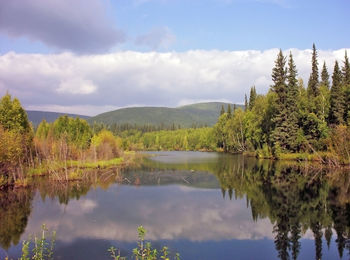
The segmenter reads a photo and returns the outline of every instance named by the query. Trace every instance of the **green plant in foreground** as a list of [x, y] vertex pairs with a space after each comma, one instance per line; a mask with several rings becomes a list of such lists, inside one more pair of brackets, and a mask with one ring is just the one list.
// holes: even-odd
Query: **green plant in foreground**
[[[33, 240], [23, 241], [22, 246], [22, 254], [20, 258], [20, 260], [27, 260], [31, 259], [36, 260], [42, 260], [46, 259], [48, 260], [53, 259], [53, 253], [55, 242], [56, 237], [56, 233], [54, 230], [51, 234], [51, 237], [47, 238], [45, 233], [49, 231], [48, 230], [45, 225], [44, 223], [41, 228], [42, 228], [42, 230], [41, 237], [36, 237], [35, 235]], [[30, 246], [33, 242], [33, 248], [34, 249], [30, 250]]]
[[[49, 260], [53, 259], [54, 249], [56, 237], [56, 231], [51, 232], [51, 237], [48, 237], [46, 235], [48, 231], [44, 223], [41, 228], [41, 237], [34, 236], [34, 239], [24, 240], [22, 243], [22, 252], [21, 256], [18, 260]], [[134, 258], [137, 260], [170, 260], [170, 253], [168, 247], [164, 246], [158, 253], [157, 249], [153, 249], [151, 243], [145, 241], [145, 238], [147, 231], [143, 226], [138, 226], [138, 239], [137, 248], [133, 249], [132, 253]], [[110, 247], [107, 252], [110, 252], [110, 256], [115, 260], [125, 260], [128, 258], [120, 256], [120, 250], [118, 250], [114, 247]], [[173, 259], [176, 260], [180, 260], [180, 256], [177, 252]]]
[[[156, 260], [158, 259], [170, 260], [170, 254], [168, 248], [169, 247], [164, 246], [160, 252], [161, 253], [160, 258], [158, 258], [158, 253], [157, 249], [153, 249], [151, 243], [145, 241], [145, 238], [147, 231], [143, 226], [139, 226], [138, 229], [138, 240], [139, 238], [138, 244], [137, 242], [138, 247], [133, 249], [132, 253], [136, 260]], [[111, 257], [115, 260], [126, 260], [126, 257], [121, 257], [120, 253], [119, 249], [118, 251], [115, 247], [111, 247], [107, 250], [111, 253]], [[180, 256], [177, 252], [174, 258], [176, 260], [180, 260]]]

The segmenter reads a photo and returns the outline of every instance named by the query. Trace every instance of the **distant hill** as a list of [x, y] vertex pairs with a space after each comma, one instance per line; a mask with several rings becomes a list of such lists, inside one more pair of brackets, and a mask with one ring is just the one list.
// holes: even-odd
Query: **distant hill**
[[[171, 126], [172, 124], [179, 125], [183, 127], [190, 127], [193, 125], [202, 126], [206, 125], [211, 126], [215, 124], [220, 113], [221, 107], [223, 104], [226, 111], [228, 103], [216, 102], [209, 102], [207, 103], [200, 103], [173, 108], [163, 107], [133, 107], [120, 109], [100, 114], [87, 120], [91, 123], [95, 122], [107, 124], [135, 124], [140, 126], [143, 125], [153, 125], [158, 126], [160, 125]], [[241, 105], [237, 105], [237, 107], [242, 107]]]
[[78, 117], [84, 119], [88, 119], [91, 117], [87, 116], [72, 114], [63, 113], [53, 112], [37, 111], [33, 111], [27, 110], [28, 118], [33, 124], [35, 126], [39, 125], [40, 122], [44, 119], [48, 122], [53, 122], [60, 116], [66, 115], [70, 117]]

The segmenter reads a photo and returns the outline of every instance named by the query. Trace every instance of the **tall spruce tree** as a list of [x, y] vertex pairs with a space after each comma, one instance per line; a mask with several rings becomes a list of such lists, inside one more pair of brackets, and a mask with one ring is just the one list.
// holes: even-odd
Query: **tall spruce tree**
[[249, 110], [251, 110], [254, 106], [257, 95], [256, 89], [254, 85], [252, 88], [251, 86], [249, 101]]
[[287, 79], [287, 100], [286, 104], [287, 118], [286, 124], [289, 130], [288, 134], [287, 143], [289, 150], [296, 151], [298, 147], [297, 140], [298, 133], [299, 127], [298, 123], [299, 119], [298, 110], [298, 99], [299, 93], [297, 75], [297, 70], [293, 58], [292, 53], [290, 53], [288, 64]]
[[223, 115], [225, 112], [224, 105], [222, 105], [221, 108], [220, 115]]
[[276, 114], [271, 118], [275, 126], [271, 136], [272, 141], [275, 146], [280, 146], [284, 150], [288, 149], [289, 125], [288, 127], [287, 117], [288, 113], [286, 103], [287, 105], [287, 86], [286, 82], [287, 76], [287, 70], [285, 69], [286, 59], [283, 55], [282, 50], [280, 50], [275, 62], [275, 66], [272, 71], [272, 79], [274, 83], [272, 86], [272, 90], [277, 94], [276, 103]]
[[330, 87], [329, 76], [328, 70], [327, 69], [326, 64], [324, 61], [322, 70], [321, 75], [321, 80], [320, 84], [327, 87], [328, 88]]
[[347, 55], [347, 51], [345, 51], [344, 63], [342, 69], [342, 84], [344, 89], [345, 99], [345, 105], [344, 118], [345, 122], [350, 123], [350, 67], [349, 60]]
[[247, 111], [248, 107], [248, 103], [247, 96], [245, 93], [245, 100], [244, 107], [244, 111]]
[[345, 107], [344, 98], [344, 92], [342, 86], [342, 74], [339, 68], [338, 62], [336, 60], [332, 77], [332, 86], [330, 94], [330, 108], [329, 123], [332, 124], [340, 124], [344, 123], [344, 105]]
[[347, 51], [345, 51], [344, 62], [344, 64], [342, 68], [343, 80], [344, 83], [349, 85], [350, 83], [350, 67], [349, 60], [347, 55]]
[[315, 45], [316, 44], [313, 44], [312, 63], [312, 70], [308, 83], [308, 90], [307, 88], [308, 96], [311, 97], [315, 97], [319, 94], [319, 90], [318, 87], [319, 83], [318, 76], [319, 78], [318, 70], [317, 51]]
[[227, 106], [227, 111], [228, 117], [231, 117], [232, 115], [231, 106], [229, 103]]

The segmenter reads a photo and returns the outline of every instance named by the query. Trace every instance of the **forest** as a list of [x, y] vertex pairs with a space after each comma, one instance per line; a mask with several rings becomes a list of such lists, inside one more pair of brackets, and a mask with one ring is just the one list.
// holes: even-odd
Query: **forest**
[[144, 134], [142, 130], [113, 131], [118, 135], [125, 139], [139, 150], [196, 150], [219, 151], [234, 153], [243, 153], [261, 158], [304, 160], [316, 160], [334, 166], [350, 164], [350, 68], [349, 61], [346, 51], [342, 67], [336, 60], [334, 67], [331, 81], [325, 61], [319, 77], [317, 50], [313, 44], [312, 63], [312, 68], [307, 87], [305, 87], [302, 79], [298, 77], [297, 69], [291, 52], [287, 58], [280, 50], [271, 73], [273, 84], [266, 95], [257, 94], [255, 86], [251, 87], [249, 98], [245, 97], [245, 104], [243, 109], [228, 105], [227, 108], [222, 107], [220, 115], [217, 122], [213, 128], [182, 129], [173, 131], [156, 131]]
[[44, 119], [39, 125], [35, 131], [28, 120], [27, 115], [17, 98], [12, 98], [10, 94], [6, 94], [0, 101], [0, 168], [2, 173], [0, 177], [0, 187], [10, 184], [14, 184], [17, 186], [26, 186], [31, 176], [48, 173], [56, 179], [62, 181], [67, 181], [80, 178], [82, 173], [81, 168], [99, 168], [112, 165], [117, 165], [122, 163], [126, 156], [121, 149], [121, 139], [113, 135], [110, 131], [103, 129], [98, 132], [94, 133], [93, 130], [85, 120], [78, 118], [71, 118], [67, 116], [62, 116], [52, 123], [47, 123]]
[[15, 182], [20, 186], [26, 184], [26, 175], [35, 173], [54, 172], [61, 170], [65, 173], [63, 179], [78, 178], [80, 173], [69, 169], [83, 167], [98, 167], [122, 162], [123, 151], [146, 150], [219, 151], [233, 153], [242, 153], [260, 158], [303, 160], [315, 160], [331, 166], [350, 165], [350, 65], [346, 51], [342, 65], [336, 60], [331, 79], [325, 62], [319, 75], [317, 50], [313, 44], [312, 67], [308, 83], [306, 88], [302, 79], [298, 78], [297, 69], [291, 52], [287, 58], [280, 49], [272, 71], [272, 84], [267, 94], [258, 94], [254, 85], [250, 90], [249, 99], [246, 95], [244, 108], [228, 105], [227, 108], [222, 107], [218, 120], [214, 127], [206, 127], [182, 129], [174, 127], [169, 130], [153, 131], [158, 129], [150, 126], [136, 128], [89, 124], [84, 119], [62, 116], [52, 123], [43, 121], [34, 129], [18, 99], [7, 93], [0, 101], [0, 168], [2, 172], [0, 179], [0, 186]]

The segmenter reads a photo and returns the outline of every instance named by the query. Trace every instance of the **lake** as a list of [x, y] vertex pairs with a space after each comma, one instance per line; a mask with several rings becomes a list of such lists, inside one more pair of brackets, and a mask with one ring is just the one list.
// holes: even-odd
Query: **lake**
[[81, 182], [60, 183], [51, 181], [46, 177], [37, 178], [31, 188], [14, 190], [0, 191], [0, 259], [8, 255], [13, 258], [19, 258], [22, 240], [39, 233], [43, 222], [49, 229], [57, 231], [57, 239], [55, 249], [55, 259], [111, 259], [107, 250], [112, 245], [121, 250], [121, 255], [130, 257], [129, 252], [136, 247], [138, 226], [143, 225], [147, 230], [146, 240], [151, 241], [153, 246], [157, 248], [167, 244], [171, 252], [179, 252], [182, 259], [309, 259], [350, 259], [350, 174], [346, 172], [331, 172], [302, 163], [283, 163], [244, 157], [239, 155], [193, 152], [152, 152], [149, 157], [137, 161], [136, 165], [126, 170], [102, 170], [91, 173]]

